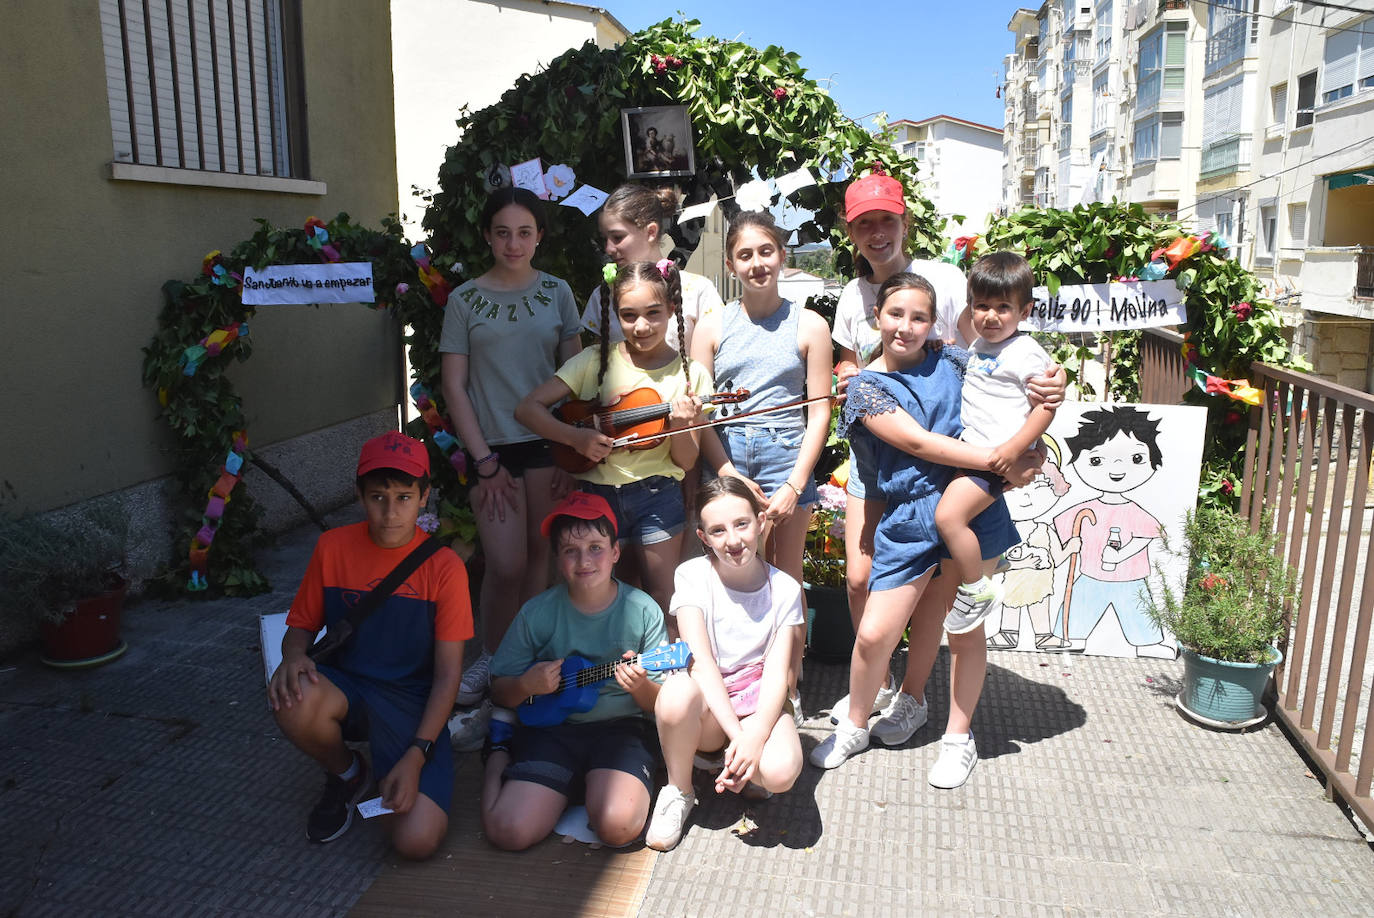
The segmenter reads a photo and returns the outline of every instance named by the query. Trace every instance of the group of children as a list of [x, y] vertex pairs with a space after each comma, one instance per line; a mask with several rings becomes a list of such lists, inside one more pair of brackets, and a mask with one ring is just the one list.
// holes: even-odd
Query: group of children
[[[826, 440], [832, 408], [831, 330], [820, 316], [779, 295], [786, 239], [768, 214], [742, 212], [726, 236], [727, 263], [743, 287], [740, 299], [723, 305], [711, 284], [661, 257], [659, 243], [675, 204], [670, 194], [628, 184], [613, 192], [598, 219], [611, 265], [582, 317], [566, 284], [531, 265], [544, 230], [541, 204], [523, 188], [493, 192], [480, 218], [494, 264], [449, 299], [440, 347], [446, 407], [478, 480], [471, 494], [484, 556], [482, 654], [461, 678], [462, 642], [474, 634], [464, 571], [456, 556], [441, 550], [392, 592], [335, 659], [318, 664], [306, 653], [322, 625], [336, 626], [425, 536], [414, 524], [429, 492], [424, 445], [394, 433], [368, 443], [358, 465], [358, 490], [368, 521], [323, 536], [292, 608], [270, 699], [285, 735], [326, 769], [326, 791], [309, 819], [308, 837], [325, 842], [342, 835], [371, 783], [367, 765], [344, 741], [365, 734], [398, 851], [412, 858], [431, 854], [445, 833], [453, 768], [446, 719], [455, 698], [470, 704], [488, 690], [498, 708], [515, 710], [567, 691], [573, 658], [613, 665], [589, 709], [572, 708], [559, 723], [492, 720], [480, 806], [484, 833], [498, 847], [521, 850], [547, 836], [570, 801], [585, 800], [591, 826], [606, 843], [673, 848], [694, 805], [693, 765], [711, 768], [716, 791], [763, 797], [790, 789], [802, 769], [797, 690], [805, 633], [801, 559], [816, 491], [812, 473]], [[835, 321], [843, 424], [852, 446], [845, 554], [856, 632], [849, 694], [831, 710], [836, 730], [810, 753], [812, 764], [831, 769], [875, 740], [900, 745], [926, 721], [924, 687], [946, 628], [953, 657], [949, 722], [929, 783], [941, 788], [962, 785], [977, 759], [969, 725], [987, 667], [981, 624], [999, 600], [985, 573], [1018, 539], [999, 492], [1030, 481], [1041, 460], [1033, 445], [1064, 391], [1064, 377], [1016, 326], [1031, 306], [1031, 271], [1017, 255], [995, 254], [975, 264], [967, 288], [944, 271], [942, 291], [922, 275], [939, 271], [905, 257], [906, 211], [901, 184], [879, 172], [850, 185], [846, 215], [862, 274], [845, 289]], [[618, 416], [594, 411], [644, 391], [662, 429], [627, 448], [616, 440]], [[648, 672], [638, 659], [672, 635], [691, 648], [691, 668], [664, 676]], [[735, 416], [707, 425], [708, 404], [723, 389], [747, 390]], [[887, 662], [908, 624], [912, 647], [903, 686], [892, 685]], [[591, 420], [574, 420], [555, 407], [569, 398], [593, 403]], [[581, 459], [575, 479], [554, 465], [555, 447]], [[582, 326], [599, 334], [599, 347], [581, 351]], [[660, 748], [668, 782], [653, 796]], [[683, 539], [692, 518], [703, 555]], [[387, 631], [396, 618], [408, 622], [404, 639]], [[546, 590], [550, 558], [561, 582]]]

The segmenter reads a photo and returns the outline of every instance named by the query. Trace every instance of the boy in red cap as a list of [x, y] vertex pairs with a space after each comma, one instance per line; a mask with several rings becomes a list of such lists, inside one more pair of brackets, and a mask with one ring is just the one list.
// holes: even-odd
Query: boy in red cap
[[[482, 823], [488, 839], [499, 848], [522, 851], [550, 834], [570, 800], [584, 797], [590, 824], [602, 841], [617, 847], [637, 839], [649, 815], [652, 775], [657, 762], [655, 728], [651, 716], [660, 686], [641, 666], [626, 663], [616, 667], [614, 679], [602, 684], [595, 706], [585, 712], [572, 712], [563, 723], [545, 727], [515, 726], [513, 735], [501, 736], [504, 723], [494, 719], [482, 794]], [[649, 595], [613, 578], [612, 570], [619, 557], [616, 519], [608, 503], [598, 495], [575, 491], [565, 497], [541, 523], [564, 582], [525, 602], [491, 660], [493, 703], [511, 709], [532, 698], [557, 692], [564, 658], [573, 654], [600, 664], [656, 648], [667, 639], [662, 612]]]
[[[429, 494], [429, 459], [425, 444], [394, 431], [366, 442], [357, 464], [357, 492], [367, 520], [328, 531], [320, 537], [287, 618], [288, 629], [282, 643], [282, 662], [269, 682], [269, 701], [285, 737], [326, 769], [326, 789], [308, 819], [307, 838], [330, 843], [350, 827], [355, 806], [368, 795], [374, 768], [383, 805], [395, 812], [386, 818], [396, 852], [411, 859], [428, 858], [446, 835], [454, 769], [447, 723], [461, 679], [464, 642], [474, 634], [464, 563], [450, 550], [442, 547], [405, 578], [357, 628], [328, 663], [317, 663], [306, 654], [323, 626], [337, 628], [355, 606], [428, 538], [415, 524]], [[345, 745], [345, 737], [370, 742], [372, 766]]]

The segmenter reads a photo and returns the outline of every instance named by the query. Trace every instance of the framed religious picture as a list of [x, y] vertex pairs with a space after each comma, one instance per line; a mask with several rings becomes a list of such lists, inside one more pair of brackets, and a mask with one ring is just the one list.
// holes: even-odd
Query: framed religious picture
[[627, 177], [632, 178], [690, 176], [695, 173], [693, 138], [690, 120], [686, 106], [655, 106], [621, 109]]

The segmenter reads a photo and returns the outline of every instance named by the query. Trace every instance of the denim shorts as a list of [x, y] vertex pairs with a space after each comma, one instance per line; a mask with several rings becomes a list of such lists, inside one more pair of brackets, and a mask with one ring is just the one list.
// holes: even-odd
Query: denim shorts
[[[787, 427], [764, 425], [731, 424], [721, 428], [721, 441], [728, 458], [740, 474], [754, 481], [770, 499], [780, 488], [787, 487], [785, 483], [794, 468], [805, 431], [805, 427]], [[798, 507], [816, 504], [818, 497], [814, 482], [809, 475], [798, 501]]]
[[666, 476], [652, 476], [637, 482], [618, 486], [580, 482], [581, 489], [605, 498], [616, 516], [618, 539], [642, 545], [650, 545], [667, 541], [678, 535], [685, 526], [685, 512], [681, 487], [677, 480]]
[[851, 436], [849, 441], [850, 451], [848, 479], [846, 485], [846, 493], [850, 496], [860, 499], [884, 500], [879, 486], [876, 457], [873, 450], [873, 443], [868, 435]]
[[651, 721], [641, 717], [633, 716], [586, 723], [563, 723], [548, 727], [517, 726], [512, 742], [512, 760], [503, 773], [504, 779], [525, 781], [543, 785], [573, 800], [582, 798], [586, 773], [594, 770], [609, 769], [633, 775], [645, 786], [646, 792], [653, 793], [653, 775], [659, 760], [657, 734]]

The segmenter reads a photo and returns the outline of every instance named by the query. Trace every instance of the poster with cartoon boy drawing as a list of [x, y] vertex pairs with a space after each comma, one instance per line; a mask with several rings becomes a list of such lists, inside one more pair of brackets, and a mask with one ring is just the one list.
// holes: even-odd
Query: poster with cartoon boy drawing
[[1141, 592], [1159, 564], [1171, 577], [1185, 560], [1163, 552], [1163, 535], [1179, 545], [1185, 515], [1196, 505], [1206, 412], [1200, 407], [1151, 405], [1068, 403], [1060, 407], [1046, 435], [1047, 461], [1031, 485], [1005, 492], [1007, 506], [1024, 540], [1005, 554], [1002, 611], [986, 624], [989, 648], [1057, 653], [1175, 658], [1173, 637], [1151, 624], [1142, 607]]

